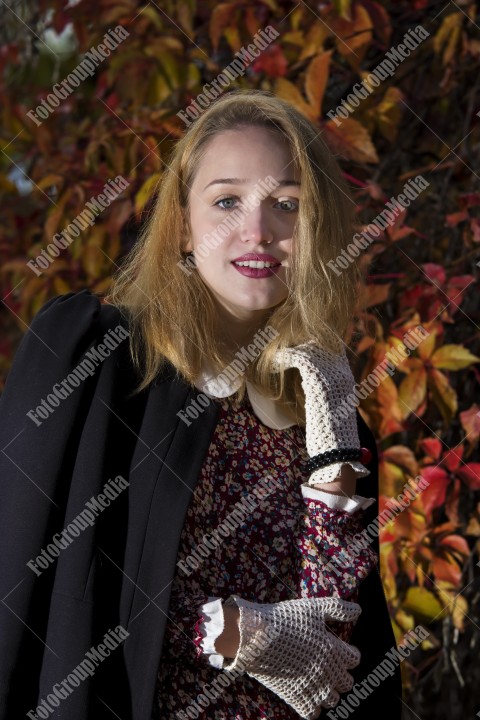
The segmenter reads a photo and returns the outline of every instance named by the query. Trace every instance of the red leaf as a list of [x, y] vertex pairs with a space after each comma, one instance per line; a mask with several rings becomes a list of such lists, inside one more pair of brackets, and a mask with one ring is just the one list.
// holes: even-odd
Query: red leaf
[[448, 470], [452, 471], [456, 470], [459, 466], [462, 458], [464, 449], [462, 445], [450, 450], [446, 453], [442, 459], [442, 463]]
[[442, 451], [442, 444], [440, 440], [436, 438], [429, 438], [423, 439], [420, 443], [420, 445], [425, 454], [432, 458], [433, 460], [437, 460], [440, 458]]
[[425, 272], [430, 278], [433, 281], [438, 285], [444, 285], [446, 278], [446, 273], [444, 268], [440, 265], [432, 263], [425, 263], [421, 266]]
[[444, 469], [439, 467], [427, 466], [421, 470], [421, 475], [431, 484], [422, 491], [422, 498], [425, 511], [428, 516], [435, 508], [439, 507], [445, 503], [447, 490], [450, 484], [450, 480]]
[[480, 206], [480, 193], [467, 193], [459, 196], [459, 202], [460, 206], [465, 208], [470, 207]]
[[472, 218], [470, 222], [471, 232], [472, 230], [473, 238], [474, 242], [480, 242], [480, 219], [478, 218]]
[[466, 210], [461, 211], [457, 212], [446, 215], [446, 224], [451, 227], [455, 227], [458, 223], [468, 219], [469, 216]]
[[468, 486], [472, 490], [480, 490], [480, 463], [468, 463], [470, 464], [464, 465], [457, 470], [456, 473]]
[[277, 43], [264, 52], [260, 56], [252, 65], [252, 70], [257, 73], [264, 72], [269, 77], [284, 77], [287, 71], [288, 65], [287, 61], [280, 46]]

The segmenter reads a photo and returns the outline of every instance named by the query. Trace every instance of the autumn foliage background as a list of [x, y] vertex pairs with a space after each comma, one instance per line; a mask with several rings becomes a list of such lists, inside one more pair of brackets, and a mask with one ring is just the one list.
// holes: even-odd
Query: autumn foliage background
[[[281, 34], [231, 87], [268, 89], [293, 103], [314, 122], [339, 159], [357, 205], [359, 222], [367, 226], [409, 179], [421, 173], [431, 184], [365, 252], [360, 260], [369, 274], [360, 309], [350, 331], [352, 370], [360, 383], [410, 327], [421, 323], [431, 334], [360, 406], [380, 445], [382, 503], [399, 494], [409, 477], [424, 476], [431, 485], [381, 533], [383, 580], [397, 639], [420, 622], [430, 628], [430, 638], [403, 663], [407, 718], [472, 718], [480, 708], [479, 628], [480, 468], [478, 453], [480, 431], [479, 398], [480, 379], [479, 254], [480, 235], [479, 146], [480, 27], [473, 2], [338, 0], [334, 2], [251, 2], [92, 0], [68, 3], [58, 0], [2, 5], [0, 58], [2, 91], [2, 120], [0, 165], [2, 286], [0, 368], [4, 380], [18, 343], [36, 311], [52, 296], [87, 287], [101, 294], [108, 289], [111, 273], [137, 236], [171, 147], [185, 130], [177, 116], [260, 30], [270, 24]], [[78, 63], [84, 53], [118, 23], [128, 29], [129, 38], [38, 127], [26, 116]], [[99, 193], [106, 181], [120, 174], [131, 183], [125, 192], [38, 277], [25, 265]], [[390, 48], [400, 43], [407, 30], [421, 24], [431, 35], [338, 127], [326, 115], [382, 60]]]

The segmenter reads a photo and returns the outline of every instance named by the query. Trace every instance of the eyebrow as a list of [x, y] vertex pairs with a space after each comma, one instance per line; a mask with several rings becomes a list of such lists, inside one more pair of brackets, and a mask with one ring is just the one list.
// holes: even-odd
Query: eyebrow
[[[203, 190], [204, 191], [212, 185], [217, 184], [221, 184], [240, 185], [248, 183], [250, 181], [247, 179], [231, 178], [227, 178], [221, 179], [214, 180], [205, 186]], [[301, 183], [292, 179], [287, 179], [278, 181], [278, 186], [296, 186], [300, 187]]]

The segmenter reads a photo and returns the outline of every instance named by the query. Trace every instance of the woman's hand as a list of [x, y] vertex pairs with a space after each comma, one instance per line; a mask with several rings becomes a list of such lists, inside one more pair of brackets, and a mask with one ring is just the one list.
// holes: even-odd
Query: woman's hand
[[240, 641], [239, 624], [240, 611], [238, 607], [223, 604], [224, 622], [224, 629], [215, 642], [215, 650], [219, 653], [228, 658], [234, 658], [238, 650]]
[[251, 676], [280, 697], [303, 717], [312, 720], [318, 716], [321, 707], [334, 707], [339, 700], [339, 693], [349, 691], [353, 685], [353, 679], [348, 670], [357, 666], [360, 661], [360, 653], [358, 649], [344, 642], [327, 628], [326, 621], [356, 622], [361, 612], [360, 605], [334, 597], [306, 598], [269, 604], [260, 604], [243, 600], [237, 596], [231, 596], [240, 608], [240, 645], [233, 662], [223, 666], [223, 670], [244, 669]]
[[328, 493], [350, 497], [354, 495], [356, 491], [356, 482], [357, 474], [350, 465], [344, 464], [338, 477], [334, 481], [326, 483], [319, 483], [311, 484], [314, 488]]

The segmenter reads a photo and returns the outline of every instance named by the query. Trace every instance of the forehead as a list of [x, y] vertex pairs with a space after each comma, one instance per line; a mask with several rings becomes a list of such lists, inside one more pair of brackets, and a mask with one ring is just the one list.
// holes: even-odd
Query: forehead
[[[201, 175], [203, 181], [207, 176], [224, 177], [229, 176], [229, 169], [233, 173], [231, 177], [249, 178], [251, 172], [252, 178], [260, 172], [261, 176], [274, 173], [293, 175], [299, 180], [299, 172], [296, 168], [287, 138], [273, 129], [257, 126], [248, 126], [220, 132], [210, 139], [206, 144], [197, 167], [196, 175]], [[245, 168], [245, 173], [238, 173], [238, 168]]]

